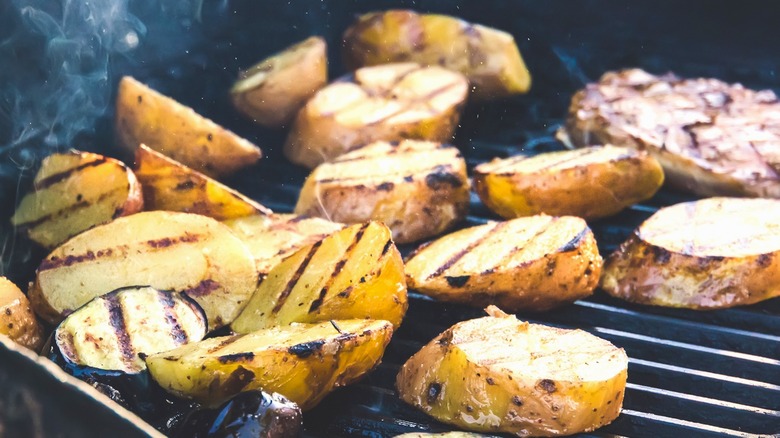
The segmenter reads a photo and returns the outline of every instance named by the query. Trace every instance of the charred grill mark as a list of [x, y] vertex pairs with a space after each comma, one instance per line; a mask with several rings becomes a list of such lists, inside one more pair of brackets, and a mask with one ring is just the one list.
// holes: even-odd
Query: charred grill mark
[[241, 353], [237, 353], [219, 356], [217, 359], [220, 363], [224, 364], [238, 362], [247, 362], [253, 360], [255, 356], [253, 352], [243, 352]]
[[197, 234], [193, 234], [185, 231], [185, 234], [181, 236], [170, 238], [172, 237], [165, 237], [165, 238], [149, 240], [145, 242], [147, 245], [155, 249], [168, 247], [175, 244], [182, 243], [190, 243], [199, 241], [201, 236]]
[[188, 340], [188, 335], [182, 328], [176, 316], [175, 307], [175, 302], [173, 298], [169, 293], [158, 291], [158, 298], [163, 307], [165, 318], [170, 328], [170, 333], [171, 337], [177, 345], [185, 344]]
[[221, 287], [220, 283], [214, 280], [210, 279], [204, 279], [194, 286], [183, 291], [181, 291], [191, 297], [202, 297], [210, 294]]
[[117, 295], [107, 295], [104, 300], [109, 316], [109, 322], [116, 336], [119, 349], [122, 356], [122, 361], [127, 368], [135, 368], [134, 360], [135, 356], [131, 338], [127, 330], [123, 309]]
[[477, 172], [475, 169], [475, 173], [486, 174], [490, 173], [494, 174], [498, 173], [502, 170], [512, 166], [525, 160], [530, 157], [526, 155], [518, 155], [504, 159], [498, 166], [488, 172]]
[[425, 178], [426, 185], [433, 190], [440, 190], [448, 188], [459, 188], [463, 186], [463, 182], [458, 174], [454, 173], [450, 165], [437, 165]]
[[476, 240], [472, 242], [464, 248], [456, 253], [427, 277], [428, 280], [442, 274], [459, 260], [483, 242], [492, 234], [499, 231], [506, 226], [506, 222], [499, 222], [494, 225], [492, 229]]
[[41, 180], [34, 184], [35, 190], [42, 190], [50, 186], [67, 178], [74, 173], [87, 168], [101, 165], [107, 162], [107, 158], [103, 157], [104, 158], [99, 158], [89, 162], [84, 163], [72, 168], [49, 176]]
[[242, 335], [234, 335], [223, 340], [217, 345], [213, 347], [206, 352], [209, 354], [213, 354], [227, 346], [231, 344], [242, 337]]
[[322, 241], [317, 241], [310, 249], [308, 253], [280, 294], [278, 298], [277, 302], [272, 311], [274, 313], [278, 313], [281, 309], [292, 291], [293, 288], [305, 270], [307, 266], [321, 245]]
[[482, 272], [483, 274], [487, 274], [495, 272], [495, 270], [502, 266], [504, 262], [520, 254], [521, 254], [529, 248], [534, 241], [549, 231], [558, 220], [558, 217], [551, 217], [549, 221], [543, 225], [521, 246], [516, 246], [504, 257], [496, 263], [493, 267], [489, 268]]
[[470, 278], [470, 275], [463, 275], [461, 276], [445, 276], [445, 279], [449, 286], [457, 288], [463, 287], [467, 283]]
[[388, 240], [383, 247], [382, 251], [381, 252], [380, 258], [384, 256], [389, 250], [391, 247], [393, 243], [392, 239], [388, 239]]
[[562, 159], [555, 160], [535, 169], [537, 171], [546, 170], [565, 164], [569, 163], [574, 162], [586, 156], [600, 151], [600, 148], [586, 148], [578, 151], [567, 157], [562, 157]]
[[568, 252], [575, 251], [579, 246], [586, 236], [589, 230], [586, 226], [581, 231], [568, 242], [558, 249], [559, 252]]
[[292, 346], [288, 348], [288, 352], [300, 358], [304, 359], [309, 357], [323, 347], [325, 343], [325, 340], [317, 340], [298, 344]]
[[380, 184], [375, 188], [380, 191], [389, 191], [393, 189], [394, 187], [394, 183], [390, 182], [385, 182]]
[[330, 277], [320, 291], [319, 295], [312, 303], [309, 309], [309, 313], [316, 311], [322, 304], [334, 280], [338, 276], [364, 234], [366, 229], [370, 226], [370, 222], [363, 224], [357, 232], [339, 261], [335, 265]]
[[52, 220], [67, 213], [95, 204], [99, 203], [113, 196], [116, 190], [112, 190], [102, 194], [94, 200], [85, 200], [83, 199], [73, 204], [67, 206], [61, 209], [30, 221], [16, 224], [18, 229], [25, 230], [39, 225], [44, 222]]
[[[251, 382], [255, 379], [255, 373], [239, 365], [228, 377], [222, 384], [222, 392], [225, 394], [234, 394], [239, 392]], [[219, 382], [219, 379], [215, 379], [214, 382]]]
[[38, 268], [38, 272], [66, 266], [70, 266], [77, 263], [82, 263], [86, 261], [91, 261], [97, 258], [96, 254], [92, 251], [88, 251], [87, 253], [79, 255], [69, 255], [62, 258], [55, 256], [43, 260]]

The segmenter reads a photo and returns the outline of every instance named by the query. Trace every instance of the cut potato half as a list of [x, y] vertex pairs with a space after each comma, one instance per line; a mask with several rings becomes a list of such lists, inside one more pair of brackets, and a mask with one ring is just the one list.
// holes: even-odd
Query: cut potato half
[[662, 208], [641, 225], [607, 260], [600, 286], [612, 296], [643, 304], [700, 309], [711, 309], [745, 305], [780, 296], [780, 201], [767, 199], [712, 198]]
[[37, 351], [41, 347], [43, 340], [43, 331], [31, 308], [30, 302], [21, 290], [13, 283], [5, 277], [0, 277], [0, 334], [7, 336], [17, 343], [32, 350]]
[[193, 213], [211, 217], [218, 220], [224, 220], [258, 214], [271, 215], [271, 211], [255, 201], [207, 176], [141, 144], [136, 151], [136, 174], [143, 187], [144, 202], [146, 210], [163, 210]]
[[324, 322], [315, 325], [299, 324], [256, 331], [248, 334], [214, 338], [183, 346], [171, 351], [148, 357], [146, 361], [152, 377], [166, 390], [178, 396], [194, 399], [213, 406], [239, 392], [255, 389], [278, 393], [297, 403], [304, 410], [312, 408], [326, 395], [334, 389], [352, 383], [379, 364], [394, 328], [388, 321], [341, 320]]
[[399, 142], [376, 142], [338, 157], [333, 162], [320, 164], [306, 179], [295, 208], [296, 213], [324, 217], [338, 222], [358, 223], [373, 219], [384, 222], [392, 230], [394, 242], [401, 243], [413, 242], [441, 233], [465, 217], [469, 204], [469, 183], [464, 159], [456, 148], [438, 143], [413, 140], [404, 140]]
[[434, 339], [408, 360], [401, 369], [396, 380], [399, 396], [405, 401], [440, 421], [477, 432], [507, 433], [519, 436], [558, 436], [592, 431], [613, 421], [620, 413], [626, 387], [628, 359], [624, 351], [607, 341], [580, 330], [567, 330], [522, 322], [494, 308], [488, 309], [490, 316], [458, 323]]
[[270, 127], [282, 127], [292, 120], [297, 112], [314, 93], [327, 83], [327, 61], [325, 40], [320, 37], [311, 37], [262, 61], [239, 74], [239, 80], [235, 83], [230, 92], [232, 101], [237, 110], [257, 123]]
[[416, 62], [424, 65], [436, 65], [462, 73], [467, 77], [477, 99], [489, 99], [527, 92], [531, 84], [531, 78], [512, 35], [506, 32], [477, 24], [472, 24], [451, 16], [432, 14], [420, 14], [410, 10], [390, 10], [362, 15], [344, 34], [344, 57], [349, 69], [402, 61]]
[[657, 160], [645, 152], [609, 146], [597, 146], [577, 150], [543, 153], [532, 157], [520, 156], [494, 160], [477, 166], [474, 170], [474, 180], [475, 190], [487, 207], [504, 218], [512, 218], [543, 213], [553, 215], [569, 215], [592, 219], [613, 215], [629, 206], [652, 197], [665, 181], [663, 171]]
[[468, 90], [468, 83], [461, 74], [438, 67], [425, 67], [412, 63], [398, 63], [360, 69], [317, 92], [298, 113], [284, 147], [285, 154], [292, 162], [311, 168], [360, 146], [379, 140], [393, 141], [408, 138], [444, 142], [452, 139]]
[[116, 107], [115, 126], [119, 143], [133, 154], [142, 143], [198, 171], [214, 177], [224, 176], [244, 167], [251, 165], [261, 158], [262, 152], [258, 147], [174, 100], [161, 94], [132, 78], [124, 76], [119, 84]]
[[143, 209], [143, 202], [141, 188], [133, 172], [118, 160], [96, 154], [72, 150], [65, 153], [55, 153], [45, 158], [34, 180], [33, 190], [24, 197], [11, 220], [13, 225], [27, 234], [31, 240], [48, 249], [55, 247], [78, 233], [121, 216], [133, 214]]
[[468, 228], [442, 237], [419, 248], [406, 262], [407, 286], [437, 299], [484, 307], [489, 304], [494, 304], [516, 311], [522, 310], [537, 311], [547, 310], [591, 295], [598, 283], [602, 263], [593, 234], [583, 219], [569, 216], [559, 217], [540, 215]]
[[57, 322], [92, 299], [122, 287], [148, 284], [156, 289], [183, 292], [195, 300], [206, 312], [210, 329], [216, 329], [232, 322], [254, 291], [258, 278], [250, 252], [246, 247], [226, 226], [208, 217], [184, 213], [151, 211], [121, 218], [78, 235], [53, 251], [39, 265], [29, 296], [35, 311], [49, 322]]
[[333, 319], [353, 319], [358, 318], [387, 320], [397, 327], [405, 314], [408, 305], [403, 263], [400, 253], [392, 241], [389, 228], [375, 221], [350, 226], [296, 252], [277, 265], [260, 284], [248, 304], [231, 326], [234, 332], [245, 333], [264, 328], [295, 323], [311, 323]]

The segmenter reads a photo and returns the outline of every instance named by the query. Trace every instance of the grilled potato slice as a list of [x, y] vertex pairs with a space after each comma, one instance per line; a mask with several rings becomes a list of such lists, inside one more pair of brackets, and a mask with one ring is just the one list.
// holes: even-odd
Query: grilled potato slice
[[253, 200], [207, 176], [141, 144], [136, 151], [136, 174], [142, 185], [145, 208], [149, 210], [161, 210], [185, 212], [199, 214], [219, 220], [224, 220], [258, 214], [270, 215], [272, 211]]
[[441, 233], [466, 216], [469, 204], [469, 184], [465, 162], [456, 148], [438, 143], [413, 140], [404, 140], [400, 142], [376, 142], [340, 156], [330, 163], [323, 163], [314, 170], [305, 181], [295, 208], [296, 213], [324, 217], [338, 222], [357, 223], [373, 219], [384, 222], [392, 230], [394, 242], [408, 243]]
[[397, 376], [396, 385], [401, 399], [443, 422], [474, 431], [508, 433], [520, 436], [548, 436], [567, 435], [594, 430], [613, 421], [620, 413], [626, 387], [628, 359], [624, 351], [607, 341], [580, 330], [567, 330], [522, 322], [492, 306], [486, 310], [491, 316], [461, 322], [448, 329], [425, 346], [405, 363]]
[[67, 317], [55, 330], [54, 339], [56, 347], [68, 365], [137, 373], [147, 368], [142, 357], [170, 350], [187, 343], [200, 341], [205, 335], [207, 330], [206, 316], [201, 308], [189, 298], [177, 293], [160, 291], [147, 286], [123, 288], [93, 299]]
[[292, 162], [311, 168], [360, 146], [379, 140], [393, 141], [408, 138], [445, 142], [452, 139], [468, 90], [468, 83], [461, 74], [438, 67], [423, 67], [413, 63], [397, 63], [359, 69], [352, 74], [318, 91], [298, 113], [284, 147], [284, 153]]
[[142, 143], [196, 170], [213, 177], [224, 176], [244, 167], [251, 165], [261, 158], [262, 152], [258, 147], [172, 99], [157, 92], [134, 79], [126, 76], [119, 83], [116, 107], [115, 127], [119, 143], [132, 154]]
[[323, 219], [291, 214], [274, 214], [270, 215], [258, 214], [223, 222], [247, 245], [252, 254], [259, 276], [263, 278], [277, 265], [284, 259], [304, 247], [311, 245], [333, 233], [344, 228], [343, 224], [333, 222]]
[[578, 150], [544, 153], [532, 157], [522, 156], [494, 160], [477, 166], [474, 170], [474, 187], [481, 200], [494, 212], [505, 218], [512, 218], [543, 213], [553, 215], [570, 215], [593, 219], [612, 215], [629, 206], [652, 197], [663, 184], [664, 176], [662, 168], [656, 159], [644, 152], [609, 146], [596, 146]]
[[92, 229], [75, 237], [56, 249], [44, 259], [38, 268], [29, 295], [34, 310], [42, 317], [50, 322], [59, 322], [66, 315], [85, 304], [93, 298], [125, 286], [149, 285], [158, 289], [185, 293], [202, 306], [208, 318], [209, 328], [215, 329], [230, 323], [246, 303], [256, 286], [258, 277], [249, 250], [226, 226], [208, 217], [185, 213], [154, 211], [135, 214]]
[[311, 37], [262, 61], [245, 71], [239, 72], [239, 79], [231, 89], [231, 97], [233, 104], [237, 110], [257, 123], [270, 127], [281, 127], [291, 122], [297, 112], [314, 93], [327, 83], [327, 61], [325, 40], [320, 37]]
[[389, 229], [381, 223], [369, 222], [348, 227], [298, 251], [284, 260], [272, 270], [259, 286], [247, 305], [230, 327], [236, 332], [245, 333], [278, 325], [287, 325], [294, 322], [311, 323], [333, 319], [348, 319], [359, 318], [388, 320], [395, 326], [399, 326], [408, 306], [402, 259], [391, 238]]
[[513, 310], [542, 311], [589, 296], [597, 285], [602, 265], [594, 236], [583, 219], [569, 216], [558, 217], [539, 215], [467, 228], [445, 236], [419, 248], [406, 262], [407, 286], [443, 301], [459, 302], [475, 306], [494, 304]]
[[265, 391], [279, 393], [298, 404], [304, 411], [313, 407], [326, 395], [334, 389], [352, 383], [379, 364], [387, 344], [392, 336], [393, 327], [388, 321], [372, 320], [343, 320], [324, 322], [312, 325], [302, 324], [259, 330], [248, 334], [214, 338], [186, 345], [165, 353], [150, 356], [146, 360], [151, 375], [162, 387], [173, 394], [213, 405], [239, 392], [261, 388]]
[[344, 33], [344, 57], [348, 67], [352, 69], [366, 66], [403, 61], [417, 62], [423, 65], [438, 65], [464, 74], [468, 79], [477, 99], [497, 98], [527, 92], [531, 84], [531, 78], [512, 35], [496, 29], [476, 24], [472, 24], [451, 16], [432, 14], [419, 14], [410, 10], [391, 10], [365, 14]]
[[117, 160], [96, 154], [72, 150], [65, 153], [55, 153], [45, 158], [34, 180], [33, 191], [25, 196], [11, 219], [12, 224], [27, 233], [31, 240], [48, 249], [53, 248], [75, 235], [96, 225], [108, 222], [117, 217], [135, 213], [143, 209], [143, 200], [140, 186], [133, 172]]
[[712, 198], [693, 202], [684, 203], [661, 209], [641, 225], [607, 260], [600, 286], [612, 296], [643, 304], [700, 309], [711, 309], [745, 305], [780, 296], [780, 201], [767, 199]]
[[31, 309], [30, 303], [27, 298], [23, 293], [16, 285], [6, 278], [0, 276], [0, 334], [7, 336], [17, 343], [32, 350], [36, 351], [40, 349], [43, 339], [43, 334], [42, 329]]

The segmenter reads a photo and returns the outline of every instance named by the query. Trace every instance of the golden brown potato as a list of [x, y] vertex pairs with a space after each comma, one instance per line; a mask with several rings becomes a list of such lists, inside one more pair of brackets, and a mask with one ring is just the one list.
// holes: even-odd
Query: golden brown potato
[[263, 278], [277, 265], [284, 259], [300, 249], [311, 245], [344, 227], [344, 225], [323, 219], [290, 214], [254, 215], [230, 220], [224, 222], [246, 245], [252, 254], [259, 276]]
[[583, 219], [569, 216], [558, 217], [539, 215], [467, 228], [442, 237], [419, 248], [407, 261], [405, 266], [408, 286], [434, 298], [444, 301], [458, 302], [480, 307], [493, 304], [512, 310], [544, 311], [589, 296], [597, 285], [602, 265], [594, 236]]
[[5, 277], [0, 277], [0, 334], [7, 336], [14, 341], [23, 346], [35, 351], [40, 349], [43, 339], [43, 332], [41, 327], [32, 311], [29, 301], [19, 288]]
[[142, 143], [196, 170], [213, 177], [224, 176], [244, 167], [251, 165], [261, 158], [262, 152], [257, 146], [229, 131], [174, 100], [159, 93], [130, 77], [125, 76], [120, 80], [116, 106], [115, 126], [118, 142], [132, 154]]
[[231, 89], [231, 99], [237, 110], [257, 123], [270, 127], [282, 127], [291, 122], [297, 112], [314, 93], [327, 83], [327, 61], [325, 40], [320, 37], [311, 37], [286, 49], [239, 73], [239, 79]]
[[684, 203], [661, 209], [646, 221], [607, 259], [600, 287], [613, 296], [642, 304], [699, 309], [712, 309], [751, 304], [780, 295], [780, 201], [765, 199], [712, 198], [699, 201]]
[[324, 217], [338, 222], [358, 223], [373, 219], [384, 222], [392, 231], [394, 241], [398, 243], [414, 242], [441, 233], [465, 217], [469, 204], [469, 184], [465, 162], [456, 148], [438, 143], [413, 140], [404, 140], [400, 142], [376, 142], [340, 156], [329, 163], [323, 163], [314, 170], [305, 181], [295, 208], [296, 213]]
[[476, 99], [489, 99], [527, 92], [531, 84], [531, 76], [524, 63], [514, 39], [509, 33], [477, 24], [471, 24], [454, 17], [434, 14], [419, 14], [410, 10], [391, 10], [365, 14], [344, 33], [344, 55], [348, 68], [353, 69], [366, 66], [403, 61], [417, 62], [423, 65], [438, 65], [464, 74], [468, 78]]
[[136, 174], [143, 188], [145, 210], [163, 210], [193, 213], [211, 217], [218, 220], [224, 220], [258, 214], [271, 215], [272, 211], [253, 200], [207, 176], [141, 144], [136, 151]]
[[250, 252], [246, 247], [226, 226], [208, 217], [184, 213], [154, 211], [137, 213], [94, 228], [75, 237], [56, 249], [43, 260], [37, 269], [35, 281], [28, 294], [36, 314], [51, 322], [59, 322], [66, 315], [96, 297], [125, 286], [148, 285], [160, 290], [171, 290], [185, 293], [202, 306], [208, 317], [209, 328], [213, 330], [233, 321], [254, 291], [258, 278]]
[[239, 392], [260, 388], [268, 392], [277, 392], [295, 402], [304, 410], [312, 408], [326, 395], [334, 389], [352, 383], [379, 364], [387, 344], [392, 336], [393, 327], [388, 321], [366, 320], [341, 320], [324, 322], [315, 325], [301, 324], [265, 329], [242, 335], [214, 338], [182, 346], [174, 350], [147, 357], [146, 362], [152, 377], [166, 390], [180, 397], [192, 398], [206, 404], [215, 405]]
[[659, 163], [647, 153], [624, 148], [608, 146], [597, 146], [578, 150], [544, 153], [532, 157], [522, 156], [494, 160], [477, 166], [474, 170], [474, 187], [481, 200], [494, 212], [505, 218], [512, 218], [543, 213], [557, 216], [569, 215], [592, 219], [613, 215], [629, 206], [652, 197], [663, 184], [663, 171]]
[[55, 247], [78, 233], [121, 216], [133, 214], [143, 209], [143, 201], [141, 187], [132, 171], [117, 160], [96, 154], [72, 150], [65, 153], [55, 153], [44, 159], [34, 181], [33, 191], [25, 196], [11, 219], [12, 224], [27, 233], [31, 240], [48, 249]]
[[247, 305], [231, 326], [234, 332], [245, 333], [264, 328], [295, 323], [312, 323], [334, 319], [351, 319], [358, 318], [387, 320], [397, 327], [405, 314], [408, 304], [403, 262], [400, 254], [392, 241], [389, 229], [377, 221], [350, 226], [296, 252], [277, 265], [260, 284]]
[[613, 421], [620, 413], [626, 386], [628, 358], [623, 350], [602, 339], [580, 330], [567, 330], [522, 322], [494, 308], [489, 309], [490, 316], [458, 323], [431, 341], [405, 363], [397, 377], [396, 385], [401, 399], [441, 421], [472, 431], [512, 434], [518, 436], [557, 436], [592, 431]]
[[311, 168], [360, 146], [379, 140], [393, 141], [408, 138], [444, 142], [451, 140], [458, 123], [460, 112], [468, 92], [468, 83], [461, 74], [438, 67], [423, 67], [413, 63], [399, 63], [359, 69], [353, 74], [325, 87], [315, 94], [299, 112], [284, 147], [284, 153], [292, 162]]

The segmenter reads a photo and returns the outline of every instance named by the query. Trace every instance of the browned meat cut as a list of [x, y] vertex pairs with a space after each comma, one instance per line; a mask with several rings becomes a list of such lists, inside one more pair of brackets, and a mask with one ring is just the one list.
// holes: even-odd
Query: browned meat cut
[[566, 125], [568, 140], [575, 146], [609, 143], [648, 151], [660, 161], [671, 185], [702, 196], [718, 195], [780, 197], [780, 102], [771, 90], [754, 91], [739, 84], [730, 84], [714, 79], [681, 79], [671, 74], [655, 76], [638, 69], [606, 73], [597, 83], [588, 85], [573, 97]]

